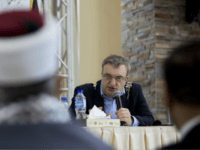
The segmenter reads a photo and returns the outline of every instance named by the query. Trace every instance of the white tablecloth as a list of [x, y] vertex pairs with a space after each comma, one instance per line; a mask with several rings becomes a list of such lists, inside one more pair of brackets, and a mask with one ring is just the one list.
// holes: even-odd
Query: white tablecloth
[[92, 134], [93, 134], [111, 146], [115, 149], [132, 150], [139, 150], [137, 149], [146, 150], [153, 149], [153, 150], [162, 148], [163, 147], [169, 144], [176, 143], [177, 143], [180, 137], [180, 134], [175, 130], [177, 129], [173, 126], [154, 126], [150, 127], [101, 127], [103, 128], [95, 127], [85, 127], [86, 130]]

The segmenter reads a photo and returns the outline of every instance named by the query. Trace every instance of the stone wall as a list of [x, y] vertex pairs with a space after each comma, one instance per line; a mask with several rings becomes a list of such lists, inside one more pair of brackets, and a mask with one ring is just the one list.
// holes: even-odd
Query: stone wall
[[142, 86], [143, 93], [150, 108], [154, 115], [154, 119], [159, 119], [163, 124], [167, 123], [166, 108], [163, 103], [164, 99], [164, 88], [165, 82], [163, 79], [163, 74], [162, 65], [164, 61], [169, 55], [173, 50], [176, 47], [190, 40], [195, 38], [200, 37], [200, 29], [199, 24], [195, 22], [188, 24], [185, 20], [185, 10], [186, 12], [185, 0], [122, 0], [121, 4], [122, 8], [122, 52], [123, 56], [127, 58], [131, 65], [131, 71], [129, 75], [130, 76], [129, 80]]
[[153, 4], [153, 0], [122, 0], [122, 55], [128, 59], [131, 66], [131, 70], [129, 76], [129, 81], [140, 84], [142, 87], [144, 95], [149, 106], [151, 111], [155, 108], [156, 93], [155, 66], [155, 37], [154, 32], [155, 26], [154, 15]]
[[156, 74], [157, 88], [156, 95], [157, 97], [156, 102], [157, 114], [156, 118], [157, 118], [163, 122], [166, 122], [166, 109], [164, 105], [163, 104], [164, 100], [163, 93], [164, 95], [164, 90], [163, 88], [165, 83], [163, 77], [163, 71], [162, 66], [163, 62], [170, 54], [173, 50], [175, 48], [181, 44], [183, 44], [193, 39], [198, 38], [200, 37], [200, 28], [199, 23], [195, 22], [188, 24], [185, 19], [186, 5], [186, 1], [184, 0], [155, 0], [154, 6], [155, 18], [155, 39], [156, 67]]

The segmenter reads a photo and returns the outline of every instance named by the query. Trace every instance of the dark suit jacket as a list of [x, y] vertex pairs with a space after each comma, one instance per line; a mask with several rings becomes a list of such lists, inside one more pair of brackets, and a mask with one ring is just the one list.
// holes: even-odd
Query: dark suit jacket
[[[132, 87], [130, 89], [130, 96], [128, 100], [127, 97], [127, 92], [126, 94], [121, 96], [122, 101], [122, 105], [124, 108], [128, 108], [131, 114], [132, 115], [137, 118], [139, 122], [139, 126], [146, 126], [148, 122], [153, 125], [154, 119], [151, 112], [150, 111], [143, 94], [142, 91], [141, 86], [138, 84], [132, 83]], [[92, 107], [95, 105], [98, 107], [103, 107], [103, 111], [104, 109], [104, 100], [102, 96], [101, 97], [100, 88], [101, 81], [102, 80], [98, 81], [96, 86], [96, 90], [95, 91], [92, 83], [81, 85], [75, 88], [74, 95], [72, 99], [72, 103], [70, 107], [70, 111], [71, 110], [73, 115], [75, 116], [75, 96], [77, 95], [77, 91], [79, 90], [83, 90], [83, 94], [85, 95], [86, 99], [86, 113], [89, 114], [88, 110], [93, 108]]]
[[169, 147], [162, 148], [165, 149], [200, 149], [199, 139], [200, 129], [200, 124], [199, 124], [196, 126], [191, 130], [190, 131], [183, 139], [183, 140], [176, 144], [168, 146]]
[[95, 137], [86, 131], [80, 126], [76, 123], [69, 122], [67, 123], [55, 123], [47, 124], [47, 123], [23, 125], [13, 125], [15, 126], [7, 125], [1, 125], [0, 128], [0, 149], [97, 149], [101, 150], [104, 149], [111, 150], [111, 148]]

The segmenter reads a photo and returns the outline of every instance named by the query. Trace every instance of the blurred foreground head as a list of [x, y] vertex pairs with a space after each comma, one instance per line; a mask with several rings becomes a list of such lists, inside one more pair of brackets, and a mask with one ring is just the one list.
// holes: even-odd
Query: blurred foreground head
[[188, 43], [188, 44], [181, 46], [174, 51], [171, 55], [166, 61], [164, 65], [165, 77], [169, 91], [173, 99], [172, 102], [175, 101], [186, 104], [200, 105], [200, 96], [199, 92], [200, 78], [200, 40], [196, 40], [194, 41]]
[[170, 110], [174, 120], [178, 128], [179, 128], [188, 121], [193, 118], [199, 115], [200, 115], [200, 96], [199, 92], [200, 78], [200, 39], [198, 39], [181, 46], [175, 49], [170, 56], [165, 62], [164, 65], [164, 71], [165, 77], [168, 93], [169, 98], [166, 98], [166, 103]]
[[57, 49], [57, 35], [56, 22], [53, 20], [47, 22], [37, 11], [13, 11], [11, 12], [7, 12], [0, 14], [0, 101], [4, 103], [4, 104], [15, 101], [22, 100], [31, 95], [36, 95], [41, 93], [45, 93], [50, 95], [54, 95], [56, 91], [56, 82], [55, 75], [57, 71], [58, 67], [57, 59], [55, 53]]

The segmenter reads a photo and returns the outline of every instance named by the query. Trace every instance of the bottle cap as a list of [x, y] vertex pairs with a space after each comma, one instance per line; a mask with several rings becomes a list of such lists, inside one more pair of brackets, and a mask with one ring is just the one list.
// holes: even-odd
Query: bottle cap
[[67, 102], [67, 97], [61, 97], [61, 99], [63, 102]]
[[78, 93], [82, 93], [83, 95], [83, 90], [78, 90], [77, 94]]

